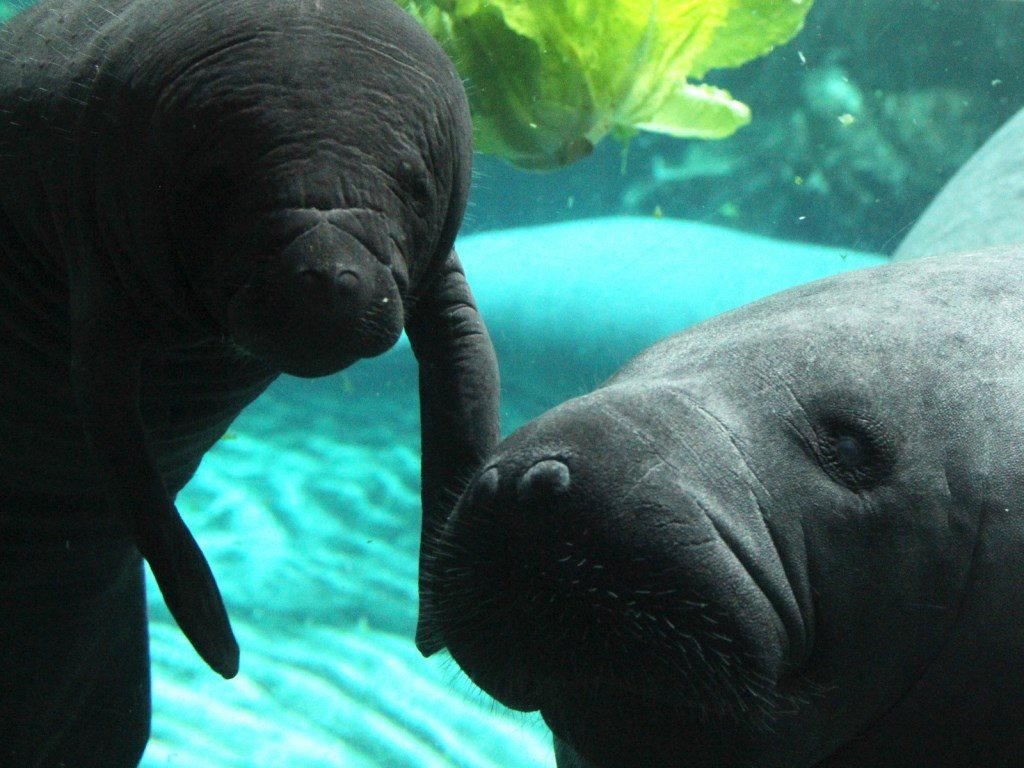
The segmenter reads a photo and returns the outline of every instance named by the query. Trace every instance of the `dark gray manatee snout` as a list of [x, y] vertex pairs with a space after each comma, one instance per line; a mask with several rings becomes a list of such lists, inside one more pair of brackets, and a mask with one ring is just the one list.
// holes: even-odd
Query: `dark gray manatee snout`
[[[776, 703], [778, 680], [803, 662], [807, 641], [800, 601], [808, 599], [806, 580], [790, 581], [750, 487], [752, 477], [729, 437], [683, 390], [637, 382], [604, 389], [564, 404], [512, 435], [470, 486], [445, 529], [445, 555], [439, 562], [445, 642], [472, 680], [507, 705], [521, 710], [540, 710], [557, 735], [603, 734], [593, 750], [615, 765], [666, 765], [659, 733], [645, 729], [643, 742], [629, 736], [627, 718], [658, 702], [673, 739], [681, 738], [686, 722], [673, 723], [672, 708], [681, 696], [712, 718], [751, 707], [750, 699], [767, 708]], [[737, 482], [719, 482], [724, 473]]]
[[[742, 478], [744, 466], [724, 434], [714, 441], [706, 420], [681, 391], [671, 399], [672, 423], [664, 420], [665, 395], [648, 399], [640, 386], [590, 394], [559, 407], [514, 435], [473, 484], [446, 529], [453, 541], [472, 540], [461, 557], [473, 564], [465, 585], [453, 579], [447, 582], [457, 596], [478, 591], [477, 615], [449, 623], [445, 637], [457, 659], [465, 646], [511, 643], [523, 654], [532, 648], [536, 657], [516, 656], [530, 665], [504, 680], [500, 669], [476, 668], [479, 653], [468, 651], [469, 674], [486, 688], [489, 675], [498, 675], [497, 686], [515, 686], [516, 706], [536, 708], [552, 675], [569, 684], [610, 684], [655, 694], [688, 684], [695, 696], [714, 679], [704, 679], [699, 656], [716, 651], [742, 660], [746, 686], [778, 677], [784, 663], [801, 656], [803, 628], [796, 601], [755, 502], [743, 485], [714, 483], [714, 473], [725, 471]], [[500, 588], [513, 615], [507, 625], [487, 622], [484, 595]], [[704, 471], [687, 478], [672, 458], [692, 451], [686, 440], [699, 440]], [[692, 648], [673, 642], [673, 626], [707, 634]], [[624, 647], [632, 647], [637, 668], [645, 671], [646, 680], [614, 663]], [[728, 517], [715, 516], [712, 510], [731, 510]], [[743, 611], [727, 611], [726, 606], [739, 603]]]
[[1024, 252], [1014, 246], [852, 272], [778, 294], [688, 329], [642, 352], [599, 389], [548, 411], [507, 438], [483, 464], [446, 523], [430, 572], [444, 641], [469, 678], [508, 707], [541, 713], [553, 731], [559, 768], [973, 768], [1018, 765], [1024, 744], [1024, 614], [1023, 526], [1024, 342]]
[[[231, 337], [250, 354], [272, 362], [284, 372], [302, 376], [318, 376], [340, 370], [356, 360], [376, 356], [393, 347], [404, 325], [403, 295], [407, 294], [409, 281], [402, 254], [387, 237], [388, 222], [378, 213], [359, 214], [344, 209], [328, 211], [312, 209], [282, 213], [303, 228], [269, 265], [251, 277], [230, 299], [227, 323]], [[369, 234], [376, 242], [364, 243]]]

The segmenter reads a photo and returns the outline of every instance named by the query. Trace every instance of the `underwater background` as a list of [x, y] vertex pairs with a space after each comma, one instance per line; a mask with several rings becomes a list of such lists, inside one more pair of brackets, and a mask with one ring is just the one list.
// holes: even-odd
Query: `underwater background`
[[[607, 140], [590, 156], [560, 171], [522, 172], [493, 157], [478, 155], [470, 207], [457, 247], [500, 357], [505, 434], [556, 403], [591, 389], [649, 343], [694, 322], [783, 288], [843, 270], [881, 263], [948, 177], [1024, 102], [1024, 3], [1013, 0], [817, 0], [799, 35], [764, 58], [707, 77], [751, 106], [752, 123], [721, 141], [682, 140], [641, 133], [624, 146]], [[202, 663], [172, 621], [153, 582], [149, 584], [154, 698], [153, 734], [143, 766], [228, 767], [540, 768], [554, 765], [549, 735], [538, 717], [509, 712], [475, 690], [445, 655], [423, 660], [413, 646], [419, 530], [419, 434], [415, 363], [404, 339], [392, 352], [314, 382], [284, 377], [243, 413], [179, 497], [179, 507], [217, 574], [242, 650], [241, 673], [225, 682]], [[28, 3], [0, 2], [0, 22]]]

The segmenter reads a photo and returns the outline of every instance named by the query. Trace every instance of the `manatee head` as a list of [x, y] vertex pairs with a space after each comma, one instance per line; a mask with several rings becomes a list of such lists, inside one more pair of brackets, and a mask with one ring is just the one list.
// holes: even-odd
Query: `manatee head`
[[969, 577], [981, 512], [978, 462], [992, 459], [973, 455], [984, 428], [971, 418], [971, 398], [992, 405], [982, 388], [965, 394], [956, 357], [935, 352], [955, 348], [949, 307], [923, 307], [860, 276], [791, 292], [724, 316], [651, 347], [600, 389], [556, 407], [511, 435], [478, 472], [448, 520], [432, 565], [443, 637], [453, 657], [475, 683], [510, 708], [541, 712], [565, 755], [596, 768], [816, 765], [878, 720], [915, 684], [948, 638]]
[[131, 179], [130, 217], [120, 232], [130, 253], [145, 253], [154, 291], [182, 308], [182, 318], [200, 318], [243, 351], [284, 372], [308, 377], [331, 373], [360, 358], [381, 354], [399, 338], [409, 306], [452, 246], [465, 207], [471, 162], [471, 130], [463, 86], [448, 58], [428, 34], [391, 0], [322, 0], [299, 2], [215, 3], [187, 0], [188, 11], [176, 5], [146, 21], [139, 38], [151, 41], [144, 50], [128, 55], [130, 76], [105, 72], [110, 99], [125, 101], [137, 135], [111, 137], [104, 148], [111, 162], [98, 170], [102, 195]]

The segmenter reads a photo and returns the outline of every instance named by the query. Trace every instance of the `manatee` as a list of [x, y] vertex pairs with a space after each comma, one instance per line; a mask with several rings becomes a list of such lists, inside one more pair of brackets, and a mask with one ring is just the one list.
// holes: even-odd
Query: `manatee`
[[1024, 146], [1024, 109], [1001, 127], [951, 178], [913, 226], [894, 253], [895, 259], [906, 259], [1024, 242], [1024, 165], [1021, 161], [1021, 153]]
[[596, 390], [555, 407], [510, 435], [480, 467], [448, 519], [428, 565], [442, 637], [456, 663], [485, 691], [513, 710], [539, 711], [553, 731], [559, 768], [1011, 768], [1024, 756], [1024, 308], [1024, 246], [1008, 246], [851, 271], [782, 292], [691, 327], [644, 350]]
[[[471, 124], [461, 80], [440, 47], [391, 0], [112, 0], [47, 0], [0, 27], [0, 764], [9, 765], [123, 766], [136, 763], [148, 738], [150, 716], [148, 651], [142, 561], [148, 561], [170, 611], [201, 657], [225, 678], [238, 671], [238, 647], [211, 570], [175, 507], [174, 498], [236, 415], [282, 372], [306, 378], [326, 375], [389, 349], [405, 329], [418, 361], [422, 424], [424, 536], [439, 526], [461, 484], [498, 440], [497, 371], [494, 353], [453, 246], [466, 204], [471, 174]], [[424, 625], [420, 644], [431, 646], [429, 627]]]

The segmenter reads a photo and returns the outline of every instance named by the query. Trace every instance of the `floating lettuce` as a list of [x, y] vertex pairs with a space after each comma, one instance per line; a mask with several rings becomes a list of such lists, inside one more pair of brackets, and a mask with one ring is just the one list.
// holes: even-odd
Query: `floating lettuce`
[[711, 68], [734, 67], [767, 53], [797, 33], [814, 0], [399, 0], [442, 44], [468, 82], [477, 147], [525, 168], [543, 169], [564, 166], [588, 154], [609, 132], [623, 139], [641, 129], [680, 137], [723, 138], [751, 120], [748, 108], [724, 90], [696, 82]]

